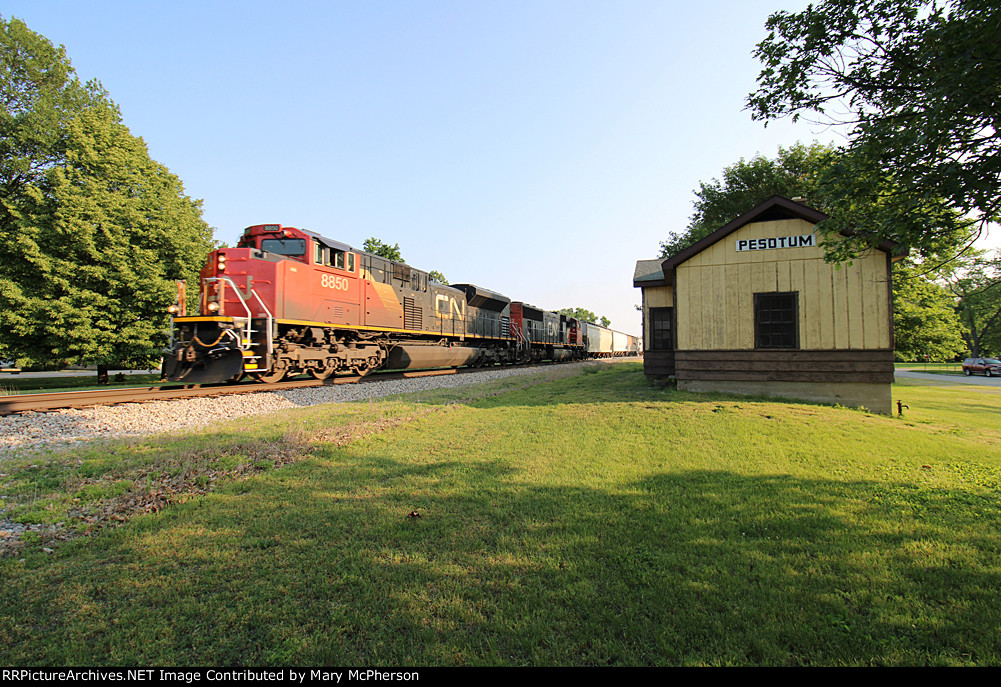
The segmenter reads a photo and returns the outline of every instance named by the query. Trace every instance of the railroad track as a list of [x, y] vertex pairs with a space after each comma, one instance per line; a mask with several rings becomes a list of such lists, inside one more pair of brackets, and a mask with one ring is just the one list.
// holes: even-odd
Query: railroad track
[[69, 408], [79, 408], [103, 405], [236, 394], [255, 393], [287, 389], [396, 380], [407, 378], [479, 372], [478, 368], [458, 370], [454, 369], [380, 373], [364, 376], [355, 375], [336, 377], [324, 381], [312, 380], [288, 381], [269, 384], [249, 383], [194, 386], [168, 385], [170, 386], [46, 393], [0, 396], [0, 416], [23, 412], [35, 412]]

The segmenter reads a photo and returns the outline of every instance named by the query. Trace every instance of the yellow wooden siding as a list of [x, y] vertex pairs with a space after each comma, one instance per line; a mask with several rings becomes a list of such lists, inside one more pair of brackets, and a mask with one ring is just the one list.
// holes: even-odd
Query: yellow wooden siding
[[642, 289], [643, 307], [644, 321], [643, 325], [644, 339], [644, 350], [649, 350], [652, 345], [652, 327], [650, 321], [650, 309], [661, 307], [673, 307], [673, 287], [669, 286], [661, 286], [659, 287], [646, 287]]
[[678, 291], [677, 332], [679, 350], [738, 350], [754, 348], [753, 313], [753, 293], [798, 291], [800, 348], [814, 350], [860, 349], [886, 349], [890, 347], [889, 287], [885, 253], [875, 251], [839, 268], [825, 262], [821, 246], [748, 251], [736, 251], [736, 240], [806, 235], [813, 232], [813, 225], [803, 220], [781, 220], [749, 224], [683, 263], [676, 270], [676, 287]]

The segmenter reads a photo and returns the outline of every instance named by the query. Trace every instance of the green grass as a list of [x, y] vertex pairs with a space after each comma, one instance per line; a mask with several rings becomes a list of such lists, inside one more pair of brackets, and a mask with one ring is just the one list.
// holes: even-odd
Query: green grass
[[72, 390], [77, 391], [106, 389], [110, 387], [146, 387], [160, 383], [160, 374], [153, 374], [111, 375], [110, 385], [97, 385], [96, 373], [90, 373], [84, 376], [34, 377], [6, 376], [0, 377], [0, 395], [12, 395], [34, 393], [51, 393], [63, 390]]
[[929, 363], [921, 362], [897, 362], [894, 369], [901, 369], [938, 374], [963, 374], [962, 367], [962, 363], [958, 362], [946, 362], [948, 363], [936, 362]]
[[1001, 582], [1001, 436], [997, 393], [902, 383], [893, 390], [909, 407], [899, 419], [845, 409], [655, 389], [645, 382], [638, 364], [626, 363], [563, 379], [531, 378], [376, 402], [319, 407], [245, 421], [185, 437], [117, 443], [0, 463], [10, 517], [45, 523], [13, 556], [0, 561], [0, 652], [5, 664], [337, 665], [995, 665], [1001, 662], [1001, 609], [996, 590]]

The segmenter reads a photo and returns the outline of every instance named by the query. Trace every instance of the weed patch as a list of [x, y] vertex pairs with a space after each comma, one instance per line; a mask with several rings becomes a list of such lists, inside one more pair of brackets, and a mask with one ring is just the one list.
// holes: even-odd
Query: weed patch
[[[101, 461], [64, 460], [43, 465], [30, 464], [5, 476], [3, 509], [0, 524], [0, 557], [16, 554], [27, 541], [51, 546], [80, 535], [91, 534], [104, 527], [121, 525], [137, 515], [159, 512], [171, 505], [211, 492], [218, 486], [236, 480], [244, 480], [262, 472], [308, 458], [317, 445], [342, 446], [368, 435], [393, 428], [440, 409], [424, 408], [405, 415], [368, 420], [356, 420], [342, 426], [287, 430], [276, 436], [238, 439], [220, 446], [206, 446], [200, 443], [187, 450], [157, 451], [168, 441], [114, 443], [107, 449], [109, 456]], [[107, 470], [107, 465], [115, 455], [122, 462]], [[154, 459], [136, 462], [135, 458], [153, 453]], [[27, 533], [35, 535], [26, 540]]]

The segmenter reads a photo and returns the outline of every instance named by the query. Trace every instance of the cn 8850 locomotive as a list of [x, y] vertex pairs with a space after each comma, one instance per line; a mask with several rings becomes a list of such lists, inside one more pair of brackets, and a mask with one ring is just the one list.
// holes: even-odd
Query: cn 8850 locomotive
[[[379, 368], [398, 369], [492, 365], [546, 360], [573, 360], [592, 356], [582, 321], [519, 302], [472, 284], [445, 285], [429, 280], [427, 272], [355, 249], [315, 233], [278, 224], [249, 226], [236, 247], [213, 250], [200, 274], [200, 299], [197, 315], [185, 312], [184, 284], [179, 284], [179, 302], [172, 308], [172, 342], [163, 364], [164, 376], [170, 381], [194, 384], [232, 381], [248, 374], [268, 383], [305, 372], [320, 380], [341, 372], [364, 374]], [[633, 351], [638, 348], [635, 337], [630, 337]]]

